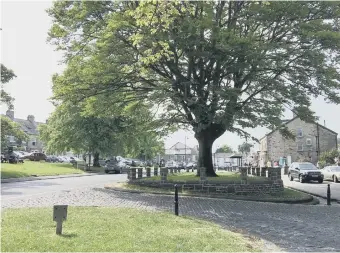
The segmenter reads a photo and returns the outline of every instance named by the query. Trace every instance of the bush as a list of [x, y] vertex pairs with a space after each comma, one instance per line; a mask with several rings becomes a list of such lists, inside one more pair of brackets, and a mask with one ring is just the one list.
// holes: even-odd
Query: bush
[[333, 165], [337, 162], [336, 161], [335, 159], [340, 156], [340, 151], [335, 149], [334, 150], [328, 151], [321, 153], [319, 161], [319, 167], [322, 168], [329, 165]]

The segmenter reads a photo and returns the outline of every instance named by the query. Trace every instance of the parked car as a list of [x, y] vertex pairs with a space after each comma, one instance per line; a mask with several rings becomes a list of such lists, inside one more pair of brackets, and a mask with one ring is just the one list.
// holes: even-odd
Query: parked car
[[7, 162], [7, 159], [4, 154], [1, 153], [1, 163], [3, 163]]
[[106, 163], [104, 167], [105, 169], [105, 173], [120, 173], [120, 174], [127, 171], [127, 167], [128, 169], [129, 167], [123, 160], [117, 161], [112, 159]]
[[322, 173], [324, 177], [324, 180], [331, 180], [336, 183], [340, 181], [340, 166], [339, 166], [333, 165], [335, 166], [327, 166], [322, 169], [321, 170]]
[[47, 156], [46, 158], [46, 162], [56, 163], [61, 161], [59, 159], [57, 156], [51, 155], [52, 156]]
[[47, 157], [44, 153], [38, 152], [34, 152], [32, 153], [28, 156], [24, 158], [26, 158], [30, 160], [31, 161], [40, 161], [44, 160], [45, 161]]
[[177, 168], [178, 167], [178, 163], [174, 161], [167, 161], [165, 165], [165, 167], [169, 168], [172, 167], [176, 167]]
[[324, 176], [321, 172], [314, 164], [307, 162], [293, 162], [290, 166], [288, 170], [288, 178], [292, 181], [295, 179], [300, 179], [298, 180], [302, 183], [312, 181], [317, 181], [322, 184], [324, 177]]

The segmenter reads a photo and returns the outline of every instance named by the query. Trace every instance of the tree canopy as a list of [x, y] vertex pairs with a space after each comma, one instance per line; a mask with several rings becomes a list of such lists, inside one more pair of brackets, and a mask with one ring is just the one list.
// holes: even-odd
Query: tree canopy
[[215, 153], [234, 153], [233, 149], [229, 146], [227, 145], [223, 145], [223, 146], [217, 149], [216, 149]]
[[52, 153], [67, 151], [71, 150], [77, 153], [85, 153], [89, 152], [94, 154], [94, 164], [99, 165], [95, 162], [99, 159], [99, 153], [103, 155], [123, 155], [135, 157], [140, 154], [141, 149], [145, 150], [147, 157], [151, 156], [161, 148], [161, 136], [154, 131], [148, 131], [147, 123], [142, 121], [139, 117], [146, 119], [147, 108], [139, 107], [130, 107], [118, 116], [106, 116], [96, 117], [92, 115], [83, 115], [81, 107], [72, 105], [69, 103], [65, 102], [57, 107], [55, 111], [48, 120], [47, 125], [41, 125], [39, 129], [41, 138], [46, 144], [47, 152]]
[[16, 77], [16, 76], [13, 71], [13, 70], [6, 68], [2, 63], [1, 66], [1, 82], [0, 101], [8, 106], [8, 109], [13, 109], [13, 104], [14, 98], [9, 95], [4, 89], [4, 85]]
[[245, 142], [243, 143], [242, 144], [238, 146], [238, 151], [243, 154], [249, 154], [251, 149], [253, 146], [252, 144]]
[[10, 119], [6, 116], [1, 116], [1, 149], [4, 150], [9, 144], [8, 136], [12, 136], [15, 138], [16, 142], [20, 144], [21, 142], [26, 141], [27, 141], [28, 137], [21, 129], [21, 127], [15, 122]]
[[[199, 165], [207, 168], [207, 175], [215, 175], [212, 164], [211, 148], [214, 141], [226, 131], [237, 133], [244, 137], [250, 137], [246, 129], [261, 126], [272, 129], [278, 127], [283, 134], [289, 135], [287, 128], [282, 123], [281, 118], [285, 105], [295, 110], [303, 120], [310, 121], [315, 119], [314, 113], [309, 109], [311, 97], [324, 96], [329, 102], [340, 103], [339, 63], [340, 35], [339, 30], [340, 2], [292, 2], [226, 1], [116, 1], [112, 2], [104, 1], [58, 1], [47, 11], [54, 21], [49, 33], [49, 40], [65, 53], [65, 60], [77, 76], [66, 80], [64, 76], [56, 76], [54, 80], [54, 98], [74, 101], [91, 102], [94, 97], [105, 96], [106, 101], [116, 106], [132, 101], [144, 101], [160, 108], [156, 116], [168, 125], [179, 124], [192, 128], [199, 143]], [[84, 71], [91, 72], [90, 77], [83, 81], [80, 77]]]

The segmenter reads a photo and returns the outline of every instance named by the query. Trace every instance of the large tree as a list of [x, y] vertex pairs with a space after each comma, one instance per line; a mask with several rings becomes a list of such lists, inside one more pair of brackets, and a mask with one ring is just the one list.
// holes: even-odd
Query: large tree
[[[147, 155], [151, 155], [154, 148], [158, 147], [161, 137], [144, 122], [148, 109], [140, 106], [131, 106], [123, 110], [118, 114], [96, 117], [98, 116], [84, 114], [81, 105], [76, 106], [65, 102], [56, 107], [54, 113], [50, 116], [46, 125], [40, 125], [40, 131], [41, 139], [45, 142], [47, 151], [53, 153], [67, 151], [71, 150], [78, 153], [92, 153], [94, 158], [93, 165], [99, 168], [99, 155], [124, 155], [137, 156], [142, 148], [146, 149]], [[125, 150], [129, 150], [128, 155]]]
[[61, 50], [65, 50], [65, 61], [70, 65], [78, 65], [78, 71], [74, 75], [80, 76], [84, 68], [97, 70], [92, 73], [93, 78], [84, 82], [78, 78], [71, 78], [66, 85], [60, 86], [57, 80], [66, 77], [56, 75], [54, 89], [55, 97], [77, 101], [85, 101], [98, 95], [106, 94], [106, 100], [111, 103], [121, 103], [133, 99], [152, 102], [154, 106], [161, 105], [161, 112], [156, 115], [168, 124], [181, 124], [192, 128], [199, 143], [199, 166], [206, 167], [208, 176], [216, 176], [212, 164], [212, 143], [226, 131], [237, 133], [244, 137], [250, 137], [245, 129], [260, 126], [271, 128], [280, 127], [281, 132], [289, 136], [287, 128], [282, 125], [281, 118], [285, 105], [295, 110], [303, 120], [314, 120], [315, 116], [309, 109], [311, 96], [324, 96], [329, 102], [340, 103], [339, 89], [340, 89], [338, 64], [340, 44], [339, 2], [290, 2], [224, 1], [144, 1], [118, 2], [61, 1], [55, 2], [48, 12], [53, 19], [53, 25], [50, 30], [49, 39]]

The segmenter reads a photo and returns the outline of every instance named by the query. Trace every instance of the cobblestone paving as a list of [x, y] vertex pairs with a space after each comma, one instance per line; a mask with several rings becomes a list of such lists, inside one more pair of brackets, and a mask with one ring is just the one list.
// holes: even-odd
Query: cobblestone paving
[[[331, 251], [340, 251], [339, 235], [340, 223], [340, 207], [319, 205], [315, 206], [294, 205], [240, 201], [216, 199], [206, 199], [184, 197], [180, 199], [180, 215], [188, 215], [206, 219], [217, 223], [228, 229], [239, 231], [246, 231], [251, 234], [262, 238], [276, 244], [284, 250], [292, 252]], [[140, 208], [150, 210], [160, 210], [173, 212], [173, 196], [166, 196], [115, 192], [103, 189], [92, 189], [75, 190], [58, 193], [43, 194], [26, 199], [15, 199], [7, 200], [2, 202], [2, 208], [17, 207], [49, 207], [55, 204], [64, 204], [82, 206], [107, 206]]]

